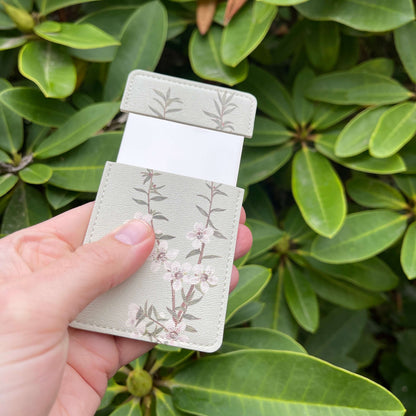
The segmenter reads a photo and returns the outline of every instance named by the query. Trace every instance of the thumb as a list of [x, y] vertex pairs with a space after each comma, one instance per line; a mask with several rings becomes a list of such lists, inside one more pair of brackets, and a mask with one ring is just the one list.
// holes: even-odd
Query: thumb
[[124, 281], [143, 265], [153, 248], [155, 239], [152, 228], [144, 221], [132, 220], [98, 241], [81, 246], [71, 253], [52, 263], [38, 272], [34, 280], [36, 285], [35, 294], [39, 302], [44, 302], [51, 308], [70, 322], [91, 302], [98, 296]]

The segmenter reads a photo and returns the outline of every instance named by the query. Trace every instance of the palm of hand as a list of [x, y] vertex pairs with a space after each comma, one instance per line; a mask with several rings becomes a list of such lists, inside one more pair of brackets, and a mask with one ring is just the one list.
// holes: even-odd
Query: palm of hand
[[[12, 235], [0, 241], [0, 262], [3, 266], [0, 272], [0, 279], [3, 289], [0, 293], [0, 300], [5, 312], [0, 315], [0, 333], [6, 331], [1, 337], [7, 342], [6, 352], [0, 354], [0, 371], [3, 366], [2, 380], [9, 380], [6, 386], [0, 388], [0, 400], [4, 398], [22, 408], [22, 401], [27, 402], [32, 415], [86, 415], [94, 414], [106, 389], [108, 379], [116, 372], [118, 368], [144, 353], [152, 347], [150, 343], [68, 328], [68, 312], [72, 305], [57, 305], [52, 292], [45, 295], [40, 303], [34, 294], [39, 286], [38, 281], [43, 278], [42, 270], [73, 252], [81, 245], [91, 211], [93, 205], [87, 204], [44, 223]], [[248, 251], [251, 244], [251, 236], [247, 229], [240, 228], [236, 254], [241, 255]], [[232, 286], [236, 284], [238, 276], [234, 271]], [[245, 220], [243, 212], [241, 222]]]

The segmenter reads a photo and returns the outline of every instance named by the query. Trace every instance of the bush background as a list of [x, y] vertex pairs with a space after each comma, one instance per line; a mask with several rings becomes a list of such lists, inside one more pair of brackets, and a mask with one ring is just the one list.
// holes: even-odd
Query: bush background
[[[159, 347], [119, 371], [111, 382], [98, 414], [216, 415], [265, 414], [344, 414], [404, 414], [401, 405], [385, 390], [343, 369], [362, 375], [386, 387], [401, 399], [411, 416], [416, 414], [416, 289], [412, 280], [416, 275], [416, 140], [416, 109], [414, 89], [416, 78], [416, 26], [412, 0], [277, 0], [218, 3], [214, 1], [137, 1], [9, 0], [0, 5], [0, 208], [2, 236], [36, 223], [94, 198], [105, 161], [116, 157], [126, 117], [119, 112], [119, 103], [128, 72], [136, 68], [155, 70], [165, 74], [223, 84], [253, 93], [259, 101], [254, 137], [245, 142], [238, 185], [246, 189], [245, 208], [255, 241], [251, 253], [236, 263], [240, 269], [240, 284], [231, 297], [224, 344], [220, 352], [207, 358], [187, 350]], [[142, 377], [144, 370], [152, 375], [153, 387], [139, 394], [131, 380]]]

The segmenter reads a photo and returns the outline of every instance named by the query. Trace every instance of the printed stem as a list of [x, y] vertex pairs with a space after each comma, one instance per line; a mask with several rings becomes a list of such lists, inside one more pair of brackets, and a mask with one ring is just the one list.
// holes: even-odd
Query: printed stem
[[171, 285], [172, 301], [172, 317], [176, 325], [178, 322], [176, 318], [176, 306], [175, 295], [175, 291], [173, 287], [173, 281], [171, 281]]

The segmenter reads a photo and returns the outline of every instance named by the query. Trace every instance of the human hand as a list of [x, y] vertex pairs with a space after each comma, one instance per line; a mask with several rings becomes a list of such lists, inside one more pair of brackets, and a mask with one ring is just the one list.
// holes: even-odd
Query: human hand
[[[96, 297], [125, 280], [144, 263], [154, 246], [154, 235], [149, 225], [140, 221], [133, 220], [97, 242], [81, 246], [94, 204], [90, 203], [69, 211], [41, 224], [19, 231], [0, 240], [0, 381], [0, 401], [3, 414], [7, 416], [20, 416], [28, 414], [32, 416], [59, 415], [82, 416], [93, 415], [106, 389], [108, 379], [121, 367], [153, 347], [150, 343], [69, 328], [68, 324]], [[246, 215], [242, 209], [235, 253], [236, 259], [248, 252], [252, 242], [251, 233], [244, 224]], [[231, 290], [237, 285], [238, 271], [234, 266], [231, 282]]]

